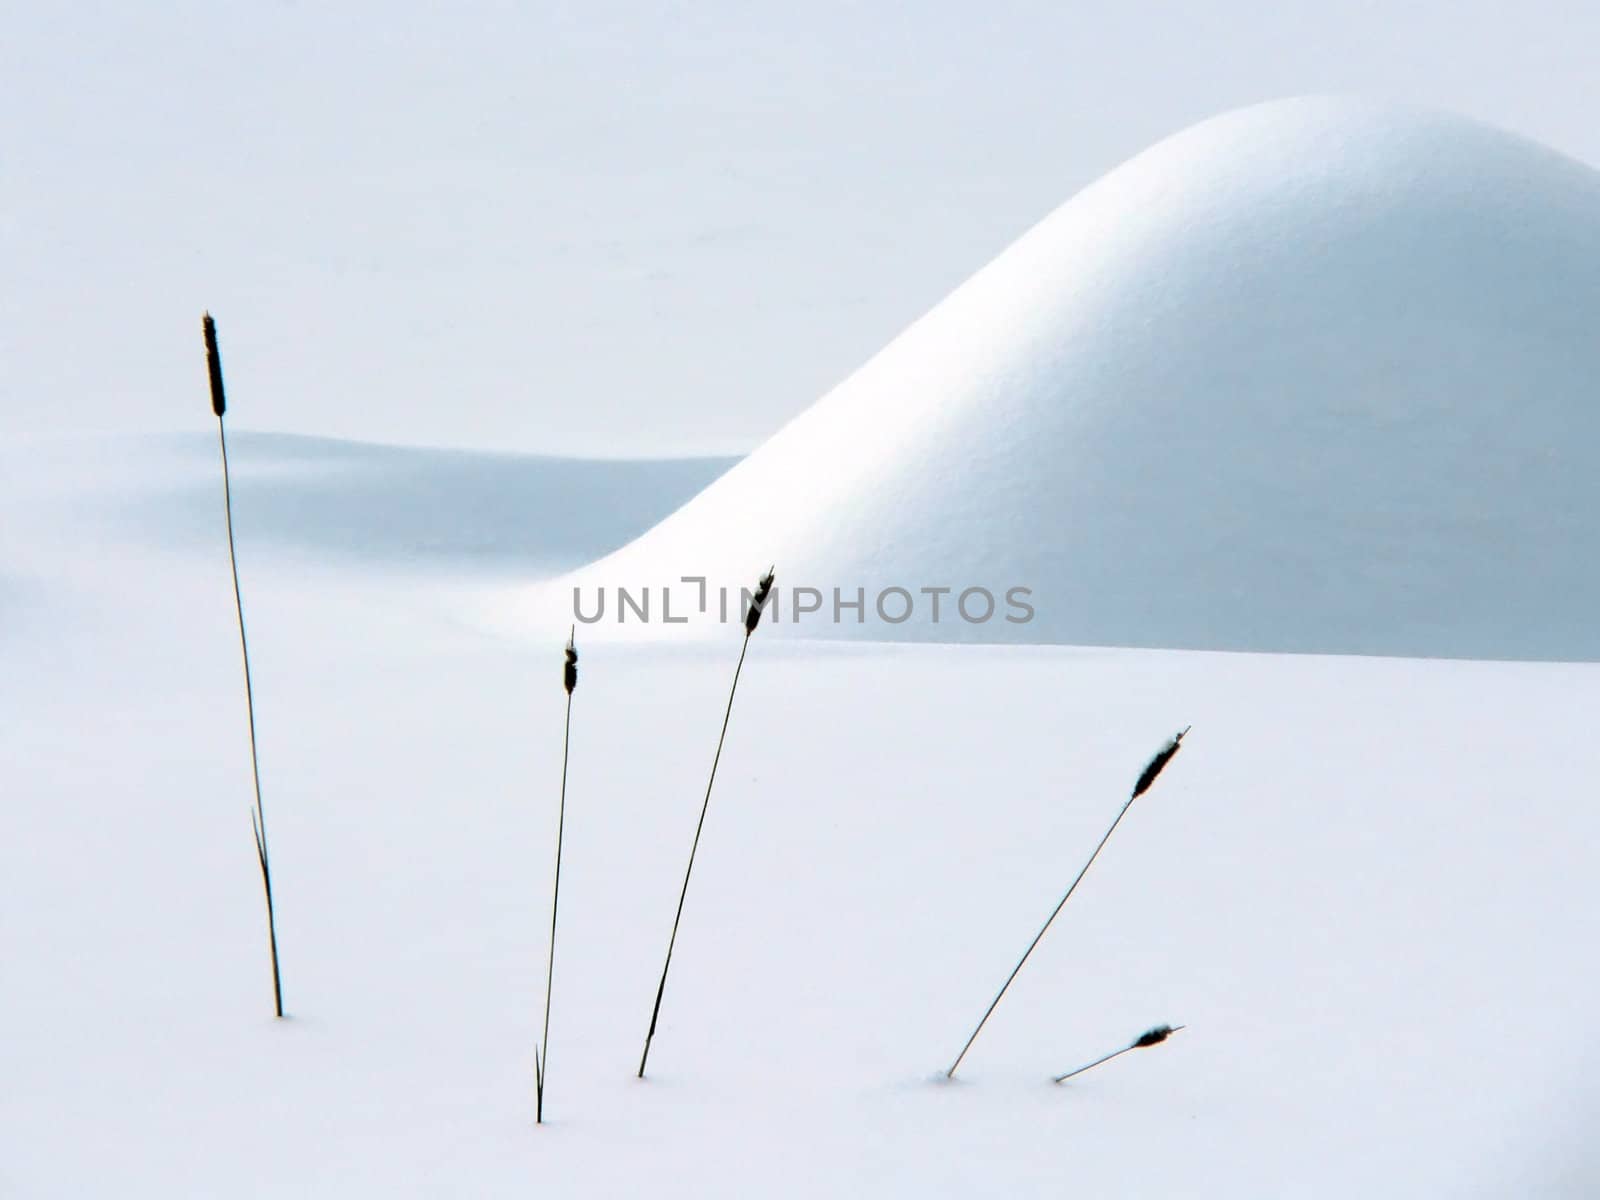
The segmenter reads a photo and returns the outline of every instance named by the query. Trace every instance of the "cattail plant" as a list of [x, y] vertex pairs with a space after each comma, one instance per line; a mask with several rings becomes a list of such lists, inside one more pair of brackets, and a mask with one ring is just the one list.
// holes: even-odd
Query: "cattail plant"
[[1127, 1046], [1099, 1058], [1089, 1063], [1055, 1077], [1052, 1081], [1059, 1084], [1133, 1050], [1161, 1044], [1185, 1026], [1159, 1025], [1146, 1031]]
[[266, 825], [262, 800], [251, 673], [236, 554], [231, 503], [231, 487], [224, 422], [226, 405], [221, 362], [214, 320], [208, 312], [203, 315], [203, 332], [213, 413], [217, 418], [223, 475], [226, 525], [243, 665], [254, 795], [251, 819], [267, 909], [275, 1014], [278, 1019], [284, 1016]]
[[1025, 963], [1085, 876], [1134, 801], [1150, 789], [1161, 772], [1176, 754], [1185, 735], [1190, 731], [1187, 727], [1172, 738], [1149, 762], [1139, 776], [1129, 797], [1067, 890], [1009, 975], [946, 1074], [946, 1078], [953, 1078], [955, 1071]]
[[561, 869], [565, 798], [567, 774], [572, 698], [576, 686], [578, 654], [575, 647], [575, 626], [564, 651], [563, 682], [566, 698], [561, 779], [558, 807], [558, 827], [548, 959], [543, 1031], [540, 1044], [535, 1047], [536, 1063], [536, 1123], [542, 1124], [542, 1110], [546, 1069], [548, 1061], [549, 1031]]
[[775, 576], [774, 570], [770, 568], [759, 582], [744, 619], [744, 637], [729, 696], [699, 820], [696, 828], [656, 997], [638, 1070], [638, 1078], [644, 1077], [649, 1050], [656, 1030], [668, 973], [698, 846], [705, 821], [712, 789], [730, 718], [734, 698], [751, 636], [757, 628], [764, 608], [770, 596]]

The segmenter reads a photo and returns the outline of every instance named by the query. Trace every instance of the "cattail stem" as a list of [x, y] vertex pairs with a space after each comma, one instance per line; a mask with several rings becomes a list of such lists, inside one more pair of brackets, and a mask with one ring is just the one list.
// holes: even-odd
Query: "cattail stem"
[[946, 1074], [947, 1079], [951, 1078], [993, 1012], [1030, 956], [1085, 876], [1135, 800], [1148, 791], [1161, 771], [1176, 753], [1188, 728], [1172, 739], [1147, 765], [1115, 818], [1067, 890], [1009, 975]]
[[1133, 802], [1134, 797], [1130, 796], [1123, 806], [1095, 849], [1009, 975], [958, 1055], [946, 1073], [947, 1078], [952, 1078], [959, 1065], [1029, 957], [1042, 939], [1092, 865]]
[[1145, 1033], [1129, 1045], [1105, 1055], [1089, 1063], [1061, 1075], [1054, 1077], [1053, 1082], [1059, 1084], [1116, 1058], [1133, 1050], [1159, 1044], [1164, 1041], [1172, 1034], [1186, 1027], [1181, 1025], [1176, 1027], [1168, 1026], [1158, 1026]]
[[661, 975], [638, 1071], [638, 1077], [643, 1079], [651, 1045], [656, 1029], [673, 952], [697, 850], [709, 806], [709, 802], [729, 723], [735, 695], [750, 641], [751, 630], [747, 630], [736, 667], [701, 812], [698, 820]]
[[1053, 1078], [1053, 1082], [1058, 1084], [1129, 1052], [1137, 1047], [1129, 1045], [1106, 1055], [1074, 1070]]
[[539, 1039], [539, 1046], [534, 1046], [534, 1123], [541, 1126], [544, 1121], [544, 1073], [550, 1061], [550, 995], [555, 989], [555, 916], [562, 905], [562, 839], [566, 833], [566, 758], [573, 742], [573, 686], [578, 680], [578, 652], [569, 639], [566, 645], [566, 724], [562, 736], [562, 793], [555, 820], [555, 887], [550, 900], [550, 952], [544, 972], [544, 1032]]
[[771, 569], [761, 578], [744, 617], [744, 638], [729, 695], [700, 815], [698, 820], [661, 975], [638, 1071], [638, 1078], [643, 1078], [652, 1041], [656, 1030], [667, 978], [698, 846], [708, 810], [710, 798], [731, 715], [731, 711], [751, 637], [758, 626], [772, 589], [775, 577], [775, 568]]
[[203, 331], [207, 355], [208, 374], [213, 411], [217, 418], [223, 475], [226, 527], [244, 674], [254, 798], [251, 820], [263, 883], [268, 919], [275, 1016], [283, 1018], [282, 993], [266, 827], [261, 788], [252, 678], [235, 543], [231, 497], [231, 481], [225, 431], [225, 394], [214, 321], [208, 313], [203, 316]]

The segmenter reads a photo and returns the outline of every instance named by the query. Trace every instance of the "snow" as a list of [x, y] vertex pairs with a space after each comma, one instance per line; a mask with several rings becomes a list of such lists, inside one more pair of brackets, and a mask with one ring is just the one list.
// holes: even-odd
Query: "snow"
[[[683, 503], [738, 460], [719, 457], [626, 460], [582, 459], [393, 446], [249, 431], [230, 431], [229, 446], [236, 496], [251, 511], [250, 552], [297, 559], [303, 564], [360, 562], [372, 570], [442, 572], [519, 579], [571, 569], [628, 541]], [[119, 546], [189, 550], [214, 548], [219, 465], [216, 435], [212, 432], [135, 437], [21, 436], [0, 444], [0, 465], [16, 487], [53, 502], [35, 521], [62, 513]]]
[[782, 586], [874, 595], [886, 587], [1030, 588], [1036, 620], [934, 623], [925, 599], [909, 622], [808, 620], [798, 633], [871, 639], [964, 640], [1562, 660], [1600, 658], [1600, 573], [1588, 548], [1600, 537], [1600, 413], [1591, 388], [1600, 364], [1590, 316], [1600, 302], [1600, 176], [1586, 164], [1463, 118], [1351, 100], [1303, 98], [1229, 113], [1167, 139], [1074, 197], [817, 403], [662, 525], [594, 568], [517, 598], [511, 609], [542, 630], [571, 621], [571, 588], [662, 587], [691, 574], [737, 589], [776, 562]]
[[[1468, 660], [1595, 658], [1593, 350], [1582, 326], [1600, 293], [1600, 185], [1591, 169], [1456, 118], [1335, 101], [1298, 101], [1227, 115], [1160, 145], [1078, 196], [748, 460], [594, 461], [384, 447], [238, 431], [230, 442], [289, 1020], [273, 1021], [230, 580], [211, 431], [148, 438], [0, 436], [0, 1079], [0, 1196], [601, 1195], [1592, 1196], [1598, 1188], [1593, 869], [1600, 663]], [[561, 747], [560, 665], [573, 583], [673, 581], [688, 573], [747, 587], [774, 560], [783, 586], [1032, 586], [1036, 622], [834, 628], [773, 613], [751, 643], [645, 1082], [633, 1078], [740, 635], [714, 623], [581, 626], [545, 1128], [531, 1119]], [[1182, 751], [1126, 818], [950, 1083], [941, 1073], [1164, 739], [1192, 723]], [[1048, 1080], [1169, 1021], [1185, 1031], [1058, 1088]]]
[[[394, 476], [340, 467], [336, 497], [304, 499], [326, 447], [241, 439], [237, 509], [290, 1020], [272, 1022], [264, 923], [247, 817], [250, 789], [231, 594], [215, 485], [209, 536], [198, 524], [204, 443], [6, 441], [0, 453], [0, 596], [0, 938], [6, 965], [0, 1003], [0, 1193], [10, 1196], [873, 1195], [1592, 1195], [1596, 1186], [1593, 860], [1600, 667], [988, 645], [825, 644], [757, 634], [746, 663], [646, 1082], [633, 1076], [738, 639], [580, 640], [547, 1116], [531, 1123], [561, 736], [560, 638], [510, 637], [472, 617], [505, 593], [501, 568], [483, 565], [481, 508], [396, 504], [385, 545], [454, 528], [464, 551], [394, 564], [387, 552], [352, 556], [311, 527]], [[1156, 747], [1193, 722], [1182, 752], [1125, 821], [949, 1085], [936, 1081]], [[1061, 1088], [1048, 1079], [1169, 1020], [1188, 1029]], [[306, 549], [262, 546], [296, 504], [308, 523]], [[638, 488], [632, 520], [648, 525], [672, 502]]]

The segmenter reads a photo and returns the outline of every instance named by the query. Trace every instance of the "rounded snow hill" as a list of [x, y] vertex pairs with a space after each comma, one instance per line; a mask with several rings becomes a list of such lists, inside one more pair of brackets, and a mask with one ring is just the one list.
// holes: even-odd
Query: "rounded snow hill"
[[[734, 592], [777, 563], [780, 629], [814, 635], [1469, 657], [1600, 659], [1600, 174], [1547, 148], [1458, 117], [1342, 99], [1312, 98], [1266, 104], [1214, 118], [1158, 144], [1079, 193], [746, 459], [656, 528], [540, 597], [566, 625], [576, 584], [586, 617], [609, 590], [601, 628], [617, 628], [617, 586], [651, 594], [650, 628], [662, 633], [661, 589], [670, 585], [672, 618], [699, 617], [699, 575]], [[953, 610], [957, 594], [974, 587], [997, 597], [992, 619], [967, 621]], [[794, 587], [818, 588], [823, 611], [795, 617]], [[1011, 588], [1028, 588], [1029, 620], [1005, 601]], [[833, 589], [866, 609], [833, 611]]]

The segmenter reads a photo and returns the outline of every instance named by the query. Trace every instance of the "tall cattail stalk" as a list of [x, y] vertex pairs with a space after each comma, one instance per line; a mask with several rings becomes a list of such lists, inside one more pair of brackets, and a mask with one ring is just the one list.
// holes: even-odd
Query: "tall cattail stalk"
[[1099, 1058], [1089, 1063], [1053, 1078], [1053, 1082], [1059, 1084], [1133, 1050], [1160, 1044], [1186, 1026], [1159, 1025], [1148, 1030], [1127, 1046]]
[[1009, 975], [945, 1075], [951, 1079], [959, 1065], [1029, 957], [1081, 882], [1135, 800], [1148, 791], [1167, 764], [1177, 752], [1184, 736], [1189, 732], [1187, 727], [1172, 738], [1149, 762], [1139, 776], [1129, 797], [1067, 890]]
[[561, 871], [565, 799], [569, 748], [572, 699], [578, 677], [574, 627], [564, 651], [563, 684], [567, 697], [564, 730], [560, 794], [558, 805], [558, 828], [548, 958], [543, 1030], [540, 1045], [536, 1047], [536, 1123], [541, 1123], [546, 1069], [548, 1062], [549, 1030]]
[[734, 699], [751, 636], [757, 628], [764, 608], [769, 598], [775, 577], [774, 570], [770, 569], [759, 582], [744, 619], [744, 637], [727, 704], [700, 816], [696, 828], [656, 997], [638, 1070], [638, 1077], [643, 1079], [652, 1040], [655, 1034], [673, 952], [699, 842], [705, 821], [712, 789], [730, 718]]
[[265, 896], [268, 920], [275, 1016], [281, 1019], [284, 1014], [266, 824], [262, 799], [251, 672], [236, 553], [231, 502], [231, 486], [224, 421], [226, 405], [221, 362], [214, 320], [208, 312], [203, 315], [203, 333], [206, 352], [212, 410], [217, 419], [223, 472], [226, 525], [243, 665], [254, 795], [254, 803], [250, 815]]

